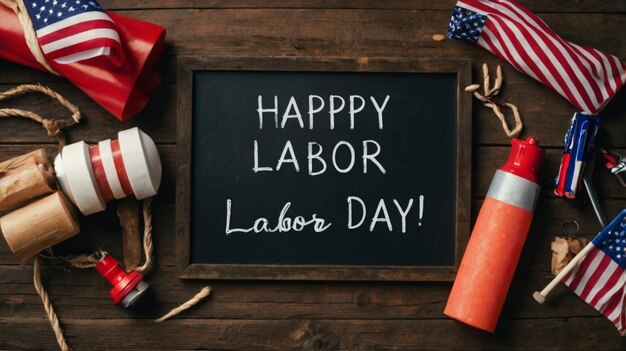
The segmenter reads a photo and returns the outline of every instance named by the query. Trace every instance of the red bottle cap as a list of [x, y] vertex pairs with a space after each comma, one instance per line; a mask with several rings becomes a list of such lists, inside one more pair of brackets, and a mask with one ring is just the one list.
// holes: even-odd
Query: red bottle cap
[[545, 151], [538, 146], [539, 142], [532, 137], [528, 137], [524, 140], [513, 138], [511, 141], [512, 148], [508, 159], [504, 166], [501, 167], [500, 170], [511, 173], [536, 183], [538, 182], [537, 178], [537, 174], [544, 156]]
[[122, 269], [117, 260], [107, 255], [96, 264], [96, 269], [113, 287], [109, 293], [109, 294], [115, 305], [121, 302], [125, 307], [129, 307], [131, 305], [145, 292], [148, 287], [147, 283], [143, 282], [143, 275], [136, 271], [127, 273]]

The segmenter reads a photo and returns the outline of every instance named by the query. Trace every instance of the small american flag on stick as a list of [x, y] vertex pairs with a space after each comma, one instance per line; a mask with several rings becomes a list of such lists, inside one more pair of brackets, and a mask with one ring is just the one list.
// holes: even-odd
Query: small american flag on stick
[[107, 57], [114, 66], [119, 67], [123, 62], [124, 58], [121, 40], [115, 23], [95, 0], [24, 0], [24, 4], [28, 10], [41, 49], [47, 61], [54, 61], [59, 64], [69, 64], [101, 56]]
[[593, 48], [583, 47], [564, 40], [548, 27], [543, 21], [530, 11], [512, 0], [460, 0], [453, 11], [448, 33], [450, 38], [463, 40], [474, 43], [507, 61], [518, 70], [525, 73], [556, 91], [581, 110], [589, 114], [597, 114], [616, 94], [626, 80], [626, 65], [616, 57], [605, 54]]
[[564, 283], [586, 302], [597, 310], [613, 323], [620, 333], [624, 335], [626, 331], [626, 313], [625, 309], [626, 283], [626, 209], [617, 217], [590, 243], [591, 249], [581, 261], [577, 271], [571, 273], [565, 277]]

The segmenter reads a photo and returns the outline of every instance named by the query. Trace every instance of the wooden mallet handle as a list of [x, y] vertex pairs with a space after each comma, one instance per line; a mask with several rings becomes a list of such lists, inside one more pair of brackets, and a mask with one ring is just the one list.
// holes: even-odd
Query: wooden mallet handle
[[590, 252], [594, 245], [591, 242], [583, 248], [564, 268], [541, 292], [537, 291], [533, 292], [533, 297], [538, 303], [543, 304], [546, 298], [549, 294], [578, 264]]
[[140, 265], [142, 252], [140, 220], [141, 216], [141, 202], [137, 200], [134, 196], [131, 196], [126, 198], [122, 199], [117, 202], [117, 211], [122, 229], [123, 229], [122, 237], [123, 255], [123, 259], [124, 265], [127, 271], [135, 270]]

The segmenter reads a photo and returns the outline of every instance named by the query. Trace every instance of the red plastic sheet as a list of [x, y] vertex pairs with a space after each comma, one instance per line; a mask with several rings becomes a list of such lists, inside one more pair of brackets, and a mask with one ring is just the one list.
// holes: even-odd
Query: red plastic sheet
[[[122, 121], [136, 114], [144, 108], [148, 101], [150, 92], [161, 82], [161, 76], [153, 69], [153, 65], [159, 58], [162, 50], [165, 36], [165, 27], [108, 12], [109, 16], [116, 22], [121, 40], [124, 46], [125, 62], [119, 67], [115, 67], [107, 58], [102, 56], [70, 64], [59, 64], [53, 61], [48, 63], [62, 75], [109, 112]], [[35, 60], [26, 43], [22, 27], [15, 13], [7, 7], [0, 5], [0, 58], [26, 66], [46, 71], [44, 67]]]

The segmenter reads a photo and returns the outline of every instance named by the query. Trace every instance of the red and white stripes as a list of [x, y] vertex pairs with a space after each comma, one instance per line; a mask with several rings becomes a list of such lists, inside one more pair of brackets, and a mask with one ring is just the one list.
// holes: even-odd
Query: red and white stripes
[[83, 214], [87, 215], [104, 210], [108, 201], [134, 195], [138, 200], [155, 195], [158, 189], [161, 178], [161, 164], [156, 146], [150, 137], [137, 128], [133, 128], [118, 133], [118, 140], [105, 140], [91, 147], [82, 141], [64, 147], [62, 151], [55, 160], [55, 170], [60, 184], [65, 193], [77, 206]]
[[461, 0], [456, 5], [488, 17], [476, 44], [511, 63], [514, 67], [555, 90], [584, 112], [597, 115], [623, 85], [626, 80], [626, 65], [617, 58], [594, 49], [579, 46], [564, 40], [555, 33], [538, 17], [512, 0], [489, 1], [485, 0]]
[[39, 44], [47, 59], [56, 61], [61, 64], [69, 64], [99, 56], [108, 56], [117, 67], [122, 63], [123, 50], [120, 37], [114, 21], [103, 11], [91, 11], [68, 17], [63, 20], [36, 30]]
[[112, 140], [108, 139], [98, 143], [98, 146], [90, 146], [90, 153], [91, 163], [97, 183], [105, 200], [109, 201], [113, 199], [121, 199], [133, 193], [120, 150], [118, 140]]
[[624, 310], [624, 302], [626, 298], [626, 272], [613, 260], [601, 250], [594, 247], [582, 263], [577, 272], [573, 272], [565, 279], [564, 283], [585, 301], [599, 311], [608, 319], [613, 322], [620, 333], [626, 332], [626, 314]]

